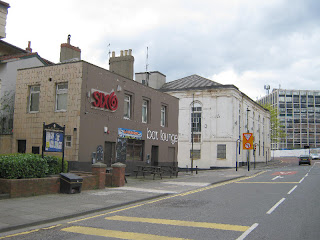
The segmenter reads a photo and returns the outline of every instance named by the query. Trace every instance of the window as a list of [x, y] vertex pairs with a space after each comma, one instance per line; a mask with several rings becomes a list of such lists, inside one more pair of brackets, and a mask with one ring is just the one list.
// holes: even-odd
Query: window
[[217, 158], [220, 159], [226, 159], [226, 144], [218, 144], [217, 147]]
[[192, 150], [190, 150], [190, 157], [191, 159], [193, 154], [193, 159], [195, 160], [196, 159], [200, 159], [201, 157], [201, 150], [193, 150], [193, 153]]
[[56, 89], [56, 111], [65, 111], [67, 110], [67, 106], [68, 90], [68, 83], [58, 83]]
[[143, 100], [142, 103], [142, 122], [144, 123], [148, 123], [148, 113], [149, 101], [147, 100]]
[[201, 142], [201, 126], [202, 108], [201, 106], [198, 102], [197, 104], [193, 104], [191, 108], [191, 142], [192, 140], [192, 134], [193, 136], [193, 142]]
[[132, 99], [131, 95], [125, 94], [124, 99], [124, 118], [127, 119], [131, 119], [131, 103]]
[[127, 139], [126, 159], [126, 160], [133, 161], [143, 161], [143, 141], [141, 140], [131, 139]]
[[39, 110], [39, 104], [40, 90], [40, 86], [30, 86], [29, 104], [29, 112], [38, 112]]
[[66, 135], [65, 138], [65, 147], [70, 147], [68, 148], [72, 147], [72, 137], [70, 135]]
[[167, 107], [165, 106], [161, 106], [161, 123], [160, 123], [162, 127], [165, 127], [166, 125], [167, 109]]

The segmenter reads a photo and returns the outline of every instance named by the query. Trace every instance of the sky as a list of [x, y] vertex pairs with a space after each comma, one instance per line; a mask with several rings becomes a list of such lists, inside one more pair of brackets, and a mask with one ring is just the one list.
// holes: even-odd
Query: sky
[[179, 79], [194, 74], [207, 78], [222, 84], [233, 84], [241, 91], [254, 100], [266, 95], [265, 85], [270, 85], [270, 92], [274, 88], [310, 90], [320, 90], [320, 0], [270, 0], [266, 1], [248, 0], [173, 0], [152, 1], [148, 0], [57, 0], [53, 1], [33, 0], [3, 0], [11, 5], [8, 11], [5, 41], [18, 47], [25, 49], [31, 40], [31, 48], [42, 57], [55, 63], [59, 62], [61, 43], [66, 43], [68, 35], [71, 34], [71, 45], [81, 48], [81, 59], [109, 70], [109, 52], [115, 51], [118, 57], [121, 50], [131, 49], [135, 59], [134, 72], [144, 72], [148, 63], [148, 71], [158, 71], [166, 75], [167, 82]]

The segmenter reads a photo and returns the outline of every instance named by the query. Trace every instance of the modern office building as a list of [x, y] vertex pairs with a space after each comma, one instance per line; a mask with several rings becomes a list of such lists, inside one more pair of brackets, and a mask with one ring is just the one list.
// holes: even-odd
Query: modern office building
[[281, 127], [286, 135], [277, 141], [272, 141], [272, 149], [299, 149], [308, 146], [311, 148], [316, 148], [320, 147], [320, 90], [299, 90], [277, 89], [273, 89], [272, 93], [257, 101], [261, 104], [271, 104], [276, 109], [277, 109]]

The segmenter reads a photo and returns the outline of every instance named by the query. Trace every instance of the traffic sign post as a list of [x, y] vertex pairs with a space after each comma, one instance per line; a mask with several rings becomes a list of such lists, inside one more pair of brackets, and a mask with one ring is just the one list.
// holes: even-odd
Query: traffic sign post
[[[254, 138], [252, 133], [243, 133], [243, 149], [246, 150], [253, 150], [253, 140]], [[248, 171], [250, 171], [250, 165], [249, 156], [249, 152], [247, 152], [248, 156], [247, 164], [248, 166]]]

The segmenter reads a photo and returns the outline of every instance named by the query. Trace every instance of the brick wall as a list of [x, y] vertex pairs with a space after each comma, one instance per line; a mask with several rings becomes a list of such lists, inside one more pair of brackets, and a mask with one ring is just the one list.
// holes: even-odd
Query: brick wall
[[[13, 151], [17, 151], [17, 140], [26, 140], [26, 153], [32, 153], [32, 147], [40, 147], [41, 152], [43, 128], [43, 121], [47, 124], [55, 122], [62, 126], [65, 125], [65, 135], [72, 136], [71, 147], [65, 147], [65, 159], [69, 161], [78, 161], [79, 136], [80, 122], [81, 90], [82, 80], [82, 61], [68, 64], [59, 64], [51, 66], [19, 70], [17, 75], [16, 86], [14, 121], [13, 144]], [[67, 111], [55, 111], [56, 99], [56, 88], [58, 83], [64, 83], [68, 81]], [[30, 86], [40, 85], [40, 96], [39, 111], [31, 113], [28, 110], [28, 106], [30, 91]]]
[[9, 194], [11, 198], [18, 197], [25, 197], [39, 195], [59, 193], [60, 187], [60, 178], [58, 177], [52, 177], [48, 178], [44, 178], [24, 179], [0, 179], [0, 190], [4, 193], [9, 193]]
[[[11, 198], [20, 197], [24, 197], [40, 195], [51, 194], [55, 194], [60, 192], [60, 177], [51, 177], [49, 178], [44, 178], [22, 179], [0, 179], [0, 194], [4, 193], [8, 193]], [[90, 175], [86, 176], [81, 176], [83, 179], [82, 190], [92, 190], [98, 188], [98, 177], [95, 175]]]

